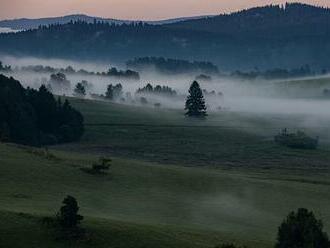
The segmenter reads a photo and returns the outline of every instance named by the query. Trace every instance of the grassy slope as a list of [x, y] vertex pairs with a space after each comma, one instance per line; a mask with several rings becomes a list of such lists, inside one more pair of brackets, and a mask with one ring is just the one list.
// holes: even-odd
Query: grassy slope
[[[227, 115], [212, 117], [206, 122], [189, 123], [176, 112], [168, 111], [157, 112], [110, 104], [75, 101], [75, 105], [82, 109], [88, 123], [102, 123], [107, 125], [99, 126], [88, 126], [85, 137], [80, 143], [61, 146], [51, 151], [57, 158], [52, 161], [36, 153], [36, 149], [0, 144], [0, 222], [6, 223], [0, 227], [0, 242], [5, 242], [4, 247], [40, 247], [42, 243], [50, 247], [72, 247], [73, 244], [55, 242], [51, 234], [42, 229], [37, 220], [38, 216], [53, 215], [65, 195], [72, 194], [77, 198], [81, 206], [82, 214], [86, 216], [85, 225], [92, 233], [92, 243], [74, 244], [81, 247], [210, 247], [222, 241], [234, 241], [247, 244], [251, 247], [270, 247], [274, 240], [277, 227], [284, 216], [290, 211], [299, 207], [307, 207], [313, 209], [319, 217], [324, 219], [327, 230], [330, 230], [329, 191], [330, 182], [328, 169], [324, 168], [329, 157], [327, 147], [311, 152], [292, 150], [274, 146], [269, 137], [256, 135], [254, 130], [250, 133], [222, 127], [240, 118], [247, 125], [267, 122], [267, 120]], [[98, 153], [105, 153], [114, 157], [114, 164], [109, 175], [103, 176], [93, 176], [78, 170], [83, 166], [89, 166], [98, 157]], [[174, 165], [162, 165], [161, 162], [190, 165], [209, 165], [208, 160], [220, 166], [215, 168], [211, 166], [190, 168]], [[314, 165], [318, 168], [302, 167], [307, 169], [292, 169], [300, 164]], [[126, 126], [108, 125], [112, 123], [120, 123], [131, 124]], [[17, 215], [17, 213], [28, 213], [28, 216]], [[241, 167], [230, 167], [221, 165], [237, 165]], [[283, 165], [290, 166], [290, 169], [282, 169]], [[246, 159], [249, 166], [243, 166]]]
[[72, 241], [54, 240], [54, 230], [43, 227], [40, 223], [40, 218], [26, 214], [20, 214], [4, 212], [0, 212], [0, 218], [5, 223], [0, 226], [0, 234], [1, 232], [0, 243], [1, 247], [37, 247], [58, 248], [71, 247], [104, 247], [127, 248], [132, 247], [136, 248], [157, 247], [188, 247], [212, 247], [214, 243], [220, 242], [219, 236], [212, 233], [183, 231], [179, 229], [171, 228], [159, 227], [144, 225], [139, 225], [110, 220], [88, 218], [84, 223], [84, 228], [88, 229], [88, 239], [83, 241]]
[[[56, 159], [50, 160], [39, 155], [36, 149], [6, 145], [0, 145], [1, 164], [0, 171], [2, 178], [0, 185], [0, 219], [3, 224], [0, 230], [1, 241], [7, 247], [29, 247], [47, 243], [47, 247], [58, 247], [58, 243], [53, 240], [51, 232], [47, 232], [41, 226], [37, 218], [39, 216], [54, 215], [55, 211], [59, 209], [61, 201], [65, 195], [71, 194], [77, 197], [81, 205], [82, 214], [87, 216], [84, 226], [93, 234], [93, 243], [83, 244], [87, 247], [106, 247], [110, 245], [114, 247], [154, 247], [156, 243], [158, 247], [210, 247], [222, 240], [234, 240], [242, 238], [229, 233], [223, 233], [216, 228], [208, 227], [208, 221], [198, 220], [191, 222], [189, 218], [195, 215], [191, 213], [191, 209], [198, 208], [199, 200], [204, 194], [214, 190], [213, 185], [215, 181], [212, 171], [196, 170], [174, 166], [170, 168], [159, 165], [119, 159], [114, 159], [114, 165], [109, 175], [101, 176], [93, 176], [78, 170], [82, 166], [89, 166], [95, 157], [59, 152], [54, 152]], [[60, 243], [64, 247], [71, 246], [66, 243]], [[23, 215], [18, 213], [27, 213], [33, 217]], [[246, 239], [246, 243], [256, 243]], [[263, 241], [255, 242], [260, 245]], [[209, 184], [209, 179], [214, 182]]]
[[[250, 116], [246, 114], [231, 113], [211, 114], [207, 121], [187, 120], [181, 111], [173, 111], [146, 109], [99, 102], [90, 103], [90, 101], [78, 100], [73, 104], [84, 112], [87, 124], [93, 124], [87, 128], [86, 134], [80, 144], [67, 145], [63, 148], [98, 153], [109, 153], [121, 156], [173, 164], [186, 165], [219, 165], [263, 167], [279, 166], [286, 167], [299, 167], [303, 166], [314, 167], [326, 167], [330, 158], [329, 148], [325, 147], [315, 151], [302, 151], [280, 147], [274, 144], [273, 137], [281, 129], [285, 127], [296, 127], [305, 117], [299, 116], [294, 117], [288, 116]], [[330, 129], [321, 131], [329, 133]]]

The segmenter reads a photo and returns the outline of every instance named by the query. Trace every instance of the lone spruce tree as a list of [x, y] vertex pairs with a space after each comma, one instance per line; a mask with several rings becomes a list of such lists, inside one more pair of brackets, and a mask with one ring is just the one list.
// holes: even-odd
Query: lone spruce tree
[[199, 117], [203, 118], [207, 116], [206, 108], [203, 93], [197, 81], [194, 81], [191, 85], [189, 90], [189, 94], [186, 101], [185, 108], [188, 111], [184, 114], [190, 117]]

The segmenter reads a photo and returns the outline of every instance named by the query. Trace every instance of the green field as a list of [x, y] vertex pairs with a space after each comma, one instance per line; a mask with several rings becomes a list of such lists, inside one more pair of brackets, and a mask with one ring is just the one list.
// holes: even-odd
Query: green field
[[[210, 115], [206, 121], [192, 121], [184, 117], [182, 111], [148, 109], [95, 101], [72, 99], [73, 104], [85, 115], [86, 133], [79, 143], [67, 144], [48, 148], [54, 158], [45, 157], [40, 149], [0, 143], [0, 247], [211, 247], [224, 242], [233, 242], [251, 247], [272, 247], [276, 237], [277, 228], [288, 212], [299, 207], [307, 207], [314, 211], [318, 217], [323, 219], [327, 231], [330, 231], [330, 184], [328, 164], [330, 160], [330, 151], [326, 142], [322, 143], [319, 149], [314, 151], [295, 150], [278, 146], [273, 143], [272, 137], [283, 127], [294, 127], [298, 125], [300, 116], [279, 116], [251, 115], [227, 112]], [[41, 225], [40, 217], [53, 216], [61, 205], [61, 200], [68, 194], [75, 196], [85, 217], [82, 225], [89, 231], [90, 240], [78, 242], [55, 241], [52, 231]], [[88, 167], [103, 154], [113, 158], [113, 165], [107, 175], [91, 175], [81, 171], [81, 167]]]

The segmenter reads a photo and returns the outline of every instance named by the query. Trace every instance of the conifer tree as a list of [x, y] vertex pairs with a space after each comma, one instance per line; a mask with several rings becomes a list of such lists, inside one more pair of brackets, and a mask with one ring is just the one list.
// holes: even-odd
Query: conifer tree
[[315, 218], [314, 213], [306, 209], [302, 208], [295, 212], [291, 212], [288, 216], [283, 222], [279, 228], [278, 232], [277, 241], [275, 248], [330, 248], [330, 243], [327, 234], [323, 230], [323, 225], [321, 221]]
[[185, 108], [188, 111], [184, 114], [190, 117], [203, 117], [207, 116], [206, 108], [203, 93], [197, 81], [194, 81], [191, 85], [189, 90], [189, 94], [186, 101]]

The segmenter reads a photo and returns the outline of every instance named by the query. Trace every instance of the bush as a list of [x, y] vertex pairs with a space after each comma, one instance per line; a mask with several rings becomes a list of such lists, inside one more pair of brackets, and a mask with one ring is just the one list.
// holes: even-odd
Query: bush
[[90, 174], [104, 174], [105, 172], [106, 171], [110, 169], [111, 164], [112, 160], [108, 158], [100, 158], [98, 162], [99, 163], [94, 163], [91, 168], [81, 168], [81, 170]]
[[83, 219], [83, 216], [79, 215], [78, 213], [79, 209], [77, 201], [74, 197], [73, 197], [69, 195], [62, 201], [63, 205], [60, 209], [60, 212], [57, 214], [59, 223], [61, 227], [67, 229], [65, 228], [72, 229], [77, 228], [80, 223]]
[[109, 169], [111, 165], [112, 160], [107, 158], [100, 158], [99, 161], [99, 163], [93, 164], [92, 167], [93, 170], [98, 173], [101, 173], [106, 170], [110, 170]]
[[85, 237], [85, 230], [81, 228], [80, 229], [80, 224], [84, 217], [78, 214], [79, 208], [77, 201], [74, 197], [73, 197], [69, 195], [63, 200], [63, 205], [60, 209], [59, 213], [57, 214], [58, 232], [59, 230], [58, 236], [59, 237], [57, 238], [70, 240], [75, 239], [80, 239]]
[[316, 149], [318, 145], [318, 138], [312, 138], [306, 135], [305, 133], [301, 131], [297, 131], [297, 133], [289, 133], [288, 134], [287, 129], [283, 129], [279, 134], [274, 137], [275, 142], [278, 144], [293, 148], [304, 149]]
[[330, 246], [329, 240], [327, 234], [323, 230], [323, 225], [321, 220], [317, 220], [312, 212], [306, 209], [302, 208], [295, 212], [291, 212], [288, 216], [283, 222], [280, 226], [278, 231], [277, 242], [274, 248], [329, 248]]

